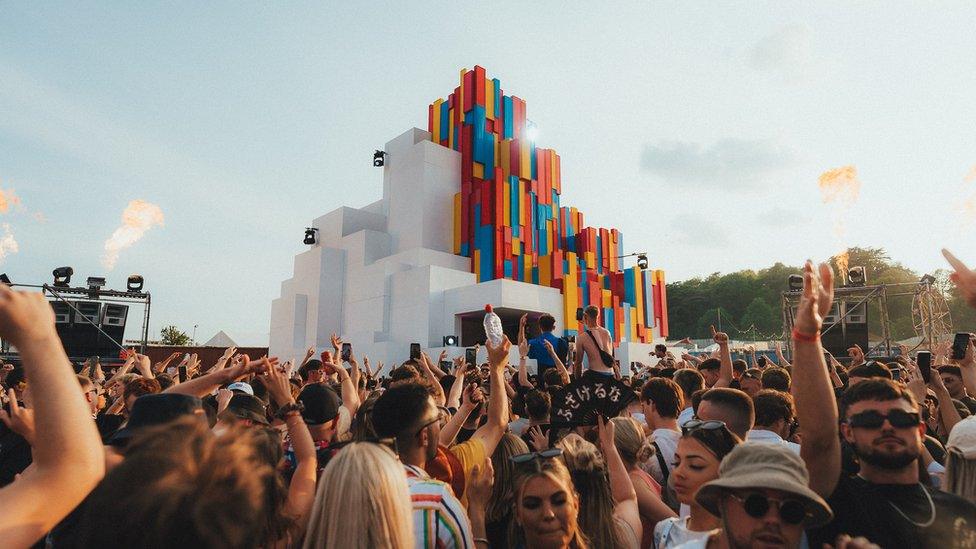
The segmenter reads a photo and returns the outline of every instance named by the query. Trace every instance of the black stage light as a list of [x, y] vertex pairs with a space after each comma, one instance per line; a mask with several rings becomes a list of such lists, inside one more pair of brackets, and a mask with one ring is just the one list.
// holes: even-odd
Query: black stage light
[[648, 266], [648, 260], [647, 255], [642, 253], [643, 254], [638, 254], [637, 259], [637, 266], [642, 270], [646, 270]]
[[386, 152], [381, 150], [375, 150], [373, 157], [373, 167], [383, 167], [385, 163], [385, 158]]
[[128, 277], [127, 282], [127, 290], [131, 292], [138, 292], [142, 290], [144, 284], [144, 280], [142, 276], [137, 274], [133, 274]]
[[60, 287], [65, 287], [69, 286], [71, 277], [73, 274], [73, 268], [69, 266], [55, 268], [52, 273], [54, 277], [54, 285]]
[[855, 266], [848, 269], [848, 286], [863, 286], [867, 283], [866, 276], [866, 269], [862, 266]]
[[804, 282], [803, 276], [798, 274], [794, 274], [788, 276], [788, 290], [792, 292], [793, 291], [802, 291]]
[[7, 284], [8, 286], [12, 284], [12, 283], [7, 274], [6, 273], [2, 273], [1, 275], [0, 273], [0, 283]]
[[453, 335], [447, 335], [443, 337], [443, 346], [458, 346], [458, 341], [457, 336]]
[[312, 245], [316, 244], [316, 232], [319, 230], [316, 228], [306, 228], [303, 243], [307, 245]]

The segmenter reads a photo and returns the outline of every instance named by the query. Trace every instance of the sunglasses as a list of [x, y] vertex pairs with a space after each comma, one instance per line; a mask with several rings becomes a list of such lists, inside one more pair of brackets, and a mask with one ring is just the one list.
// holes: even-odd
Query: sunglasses
[[882, 427], [886, 418], [893, 428], [905, 428], [916, 427], [922, 422], [919, 414], [915, 412], [909, 412], [898, 409], [893, 409], [886, 415], [876, 411], [872, 410], [865, 411], [851, 416], [847, 422], [851, 427], [856, 428], [877, 429]]
[[559, 448], [552, 448], [537, 452], [532, 452], [515, 455], [510, 457], [510, 461], [516, 464], [523, 464], [531, 462], [536, 462], [545, 459], [552, 459], [561, 456], [563, 452], [563, 450]]
[[733, 493], [729, 495], [734, 499], [742, 503], [744, 509], [749, 516], [757, 519], [765, 517], [774, 502], [781, 518], [786, 524], [797, 525], [803, 522], [808, 515], [805, 504], [801, 500], [792, 498], [784, 499], [778, 499], [770, 498], [762, 494], [754, 493], [744, 497]]
[[711, 431], [726, 428], [726, 424], [724, 422], [715, 420], [703, 420], [693, 419], [686, 422], [682, 425], [682, 434], [686, 435], [692, 431], [701, 430]]

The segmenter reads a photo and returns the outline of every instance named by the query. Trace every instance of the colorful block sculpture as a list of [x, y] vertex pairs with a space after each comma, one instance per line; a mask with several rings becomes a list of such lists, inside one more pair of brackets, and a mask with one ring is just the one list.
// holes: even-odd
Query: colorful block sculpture
[[566, 335], [576, 335], [579, 329], [575, 309], [593, 304], [601, 308], [603, 322], [616, 341], [651, 342], [654, 327], [662, 337], [668, 337], [667, 308], [664, 272], [660, 270], [621, 269], [619, 256], [623, 255], [622, 234], [615, 229], [586, 227], [580, 210], [560, 206], [561, 184], [560, 156], [552, 149], [538, 148], [526, 130], [526, 103], [520, 98], [504, 94], [499, 79], [488, 79], [484, 68], [476, 65], [473, 70], [461, 69], [459, 86], [445, 99], [439, 99], [429, 106], [428, 129], [434, 142], [462, 153], [460, 188], [454, 199], [454, 253], [472, 258], [471, 267], [479, 282], [502, 278], [555, 287], [563, 294]]

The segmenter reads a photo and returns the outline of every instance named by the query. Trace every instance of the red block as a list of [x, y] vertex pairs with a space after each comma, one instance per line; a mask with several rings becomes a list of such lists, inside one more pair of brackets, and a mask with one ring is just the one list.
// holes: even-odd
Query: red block
[[486, 106], [486, 99], [485, 94], [486, 90], [485, 85], [486, 75], [484, 67], [475, 66], [474, 71], [474, 98], [475, 104], [484, 107]]
[[474, 85], [474, 71], [467, 71], [464, 76], [463, 83], [464, 88], [463, 93], [463, 110], [466, 114], [473, 108], [475, 96]]
[[432, 103], [428, 108], [428, 131], [433, 134], [433, 110], [434, 108]]

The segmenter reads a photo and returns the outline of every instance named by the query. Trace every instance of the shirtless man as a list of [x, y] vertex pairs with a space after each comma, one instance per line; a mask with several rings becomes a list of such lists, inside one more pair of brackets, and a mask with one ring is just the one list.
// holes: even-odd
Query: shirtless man
[[[591, 305], [585, 308], [583, 317], [584, 333], [579, 334], [576, 339], [578, 350], [575, 354], [574, 361], [574, 371], [578, 376], [582, 371], [582, 363], [584, 352], [588, 359], [588, 373], [599, 374], [610, 376], [614, 376], [612, 357], [612, 343], [609, 331], [598, 325], [599, 309], [595, 306]], [[601, 350], [611, 356], [610, 364], [605, 363], [601, 356]]]

